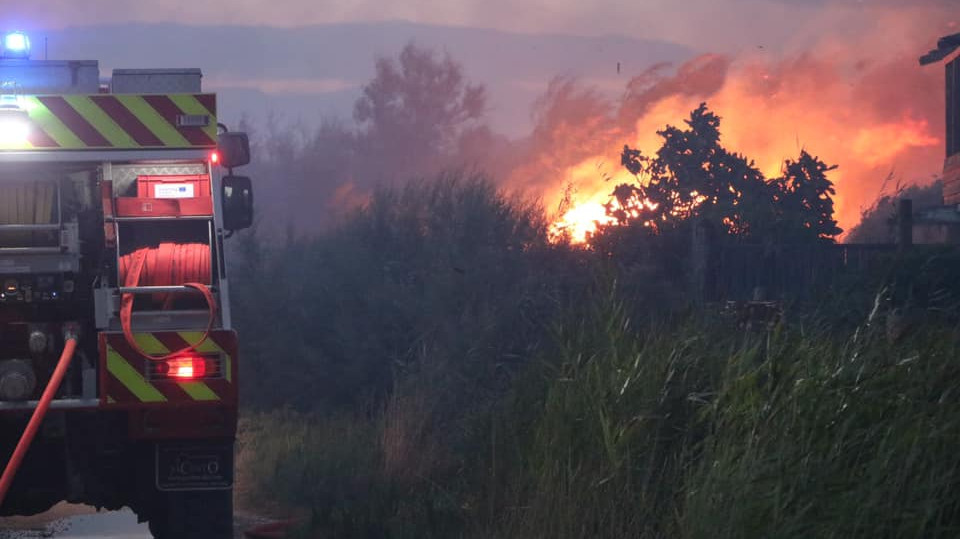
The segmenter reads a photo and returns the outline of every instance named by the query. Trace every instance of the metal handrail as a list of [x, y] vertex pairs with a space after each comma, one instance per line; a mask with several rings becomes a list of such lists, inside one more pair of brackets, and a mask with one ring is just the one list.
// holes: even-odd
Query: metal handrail
[[0, 249], [0, 253], [13, 254], [21, 253], [25, 254], [54, 253], [60, 253], [64, 252], [64, 247], [4, 247]]
[[186, 216], [134, 216], [118, 217], [116, 216], [105, 219], [109, 222], [125, 222], [148, 221], [156, 221], [160, 220], [179, 221], [189, 220], [200, 221], [208, 221], [214, 219], [213, 215], [198, 216], [192, 215]]
[[0, 226], [0, 230], [19, 231], [26, 231], [61, 230], [61, 224], [4, 224]]
[[[201, 293], [200, 291], [194, 288], [185, 286], [137, 286], [135, 287], [121, 287], [117, 288], [118, 292], [122, 294], [129, 293], [134, 294], [170, 293], [185, 292]], [[210, 286], [211, 291], [216, 292], [215, 287]]]
[[[51, 403], [50, 409], [63, 409], [86, 408], [97, 407], [100, 403], [99, 399], [54, 399]], [[0, 410], [32, 410], [36, 408], [39, 401], [34, 400], [32, 401], [4, 401], [0, 402]]]

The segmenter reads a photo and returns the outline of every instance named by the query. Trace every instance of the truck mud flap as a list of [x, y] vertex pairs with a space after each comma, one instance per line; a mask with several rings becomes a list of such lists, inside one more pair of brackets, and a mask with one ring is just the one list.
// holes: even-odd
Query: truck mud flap
[[233, 444], [229, 442], [166, 442], [156, 444], [156, 486], [159, 491], [219, 490], [233, 488]]

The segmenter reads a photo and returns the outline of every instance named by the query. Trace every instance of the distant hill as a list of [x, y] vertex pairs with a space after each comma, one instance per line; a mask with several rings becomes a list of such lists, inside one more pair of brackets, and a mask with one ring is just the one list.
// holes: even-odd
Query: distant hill
[[41, 57], [43, 37], [47, 38], [50, 59], [99, 59], [105, 75], [112, 68], [139, 67], [200, 67], [204, 70], [206, 89], [220, 91], [227, 121], [235, 121], [243, 111], [261, 120], [269, 110], [288, 120], [300, 119], [309, 125], [325, 114], [348, 116], [360, 85], [372, 77], [374, 56], [396, 54], [407, 41], [447, 51], [465, 66], [469, 78], [487, 85], [490, 92], [491, 114], [495, 127], [509, 133], [518, 133], [527, 127], [530, 102], [543, 90], [551, 77], [562, 74], [577, 76], [619, 93], [629, 76], [656, 62], [676, 62], [692, 56], [692, 50], [672, 43], [615, 36], [605, 37], [519, 34], [486, 29], [424, 25], [404, 22], [321, 25], [288, 29], [265, 27], [220, 26], [193, 26], [173, 24], [136, 24], [75, 27], [35, 37], [36, 57]]

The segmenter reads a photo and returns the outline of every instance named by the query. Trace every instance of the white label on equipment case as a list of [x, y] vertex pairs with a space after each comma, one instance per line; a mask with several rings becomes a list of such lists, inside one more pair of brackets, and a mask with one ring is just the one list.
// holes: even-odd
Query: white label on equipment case
[[173, 198], [194, 198], [194, 184], [188, 183], [166, 183], [162, 184], [156, 184], [154, 188], [154, 198], [164, 198], [168, 199]]

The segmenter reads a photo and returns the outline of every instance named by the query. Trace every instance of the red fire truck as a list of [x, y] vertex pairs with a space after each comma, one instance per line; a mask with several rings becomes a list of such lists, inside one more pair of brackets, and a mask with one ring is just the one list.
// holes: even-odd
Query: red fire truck
[[250, 161], [246, 134], [230, 131], [217, 121], [217, 95], [202, 92], [199, 69], [115, 69], [109, 78], [101, 78], [97, 61], [31, 60], [29, 36], [17, 31], [0, 37], [0, 350], [0, 466], [5, 466], [0, 485], [0, 515], [40, 513], [62, 500], [111, 509], [129, 506], [158, 538], [215, 538], [232, 536], [233, 449], [237, 417], [238, 344], [231, 322], [223, 242], [232, 232], [252, 225], [251, 179], [232, 172]]

